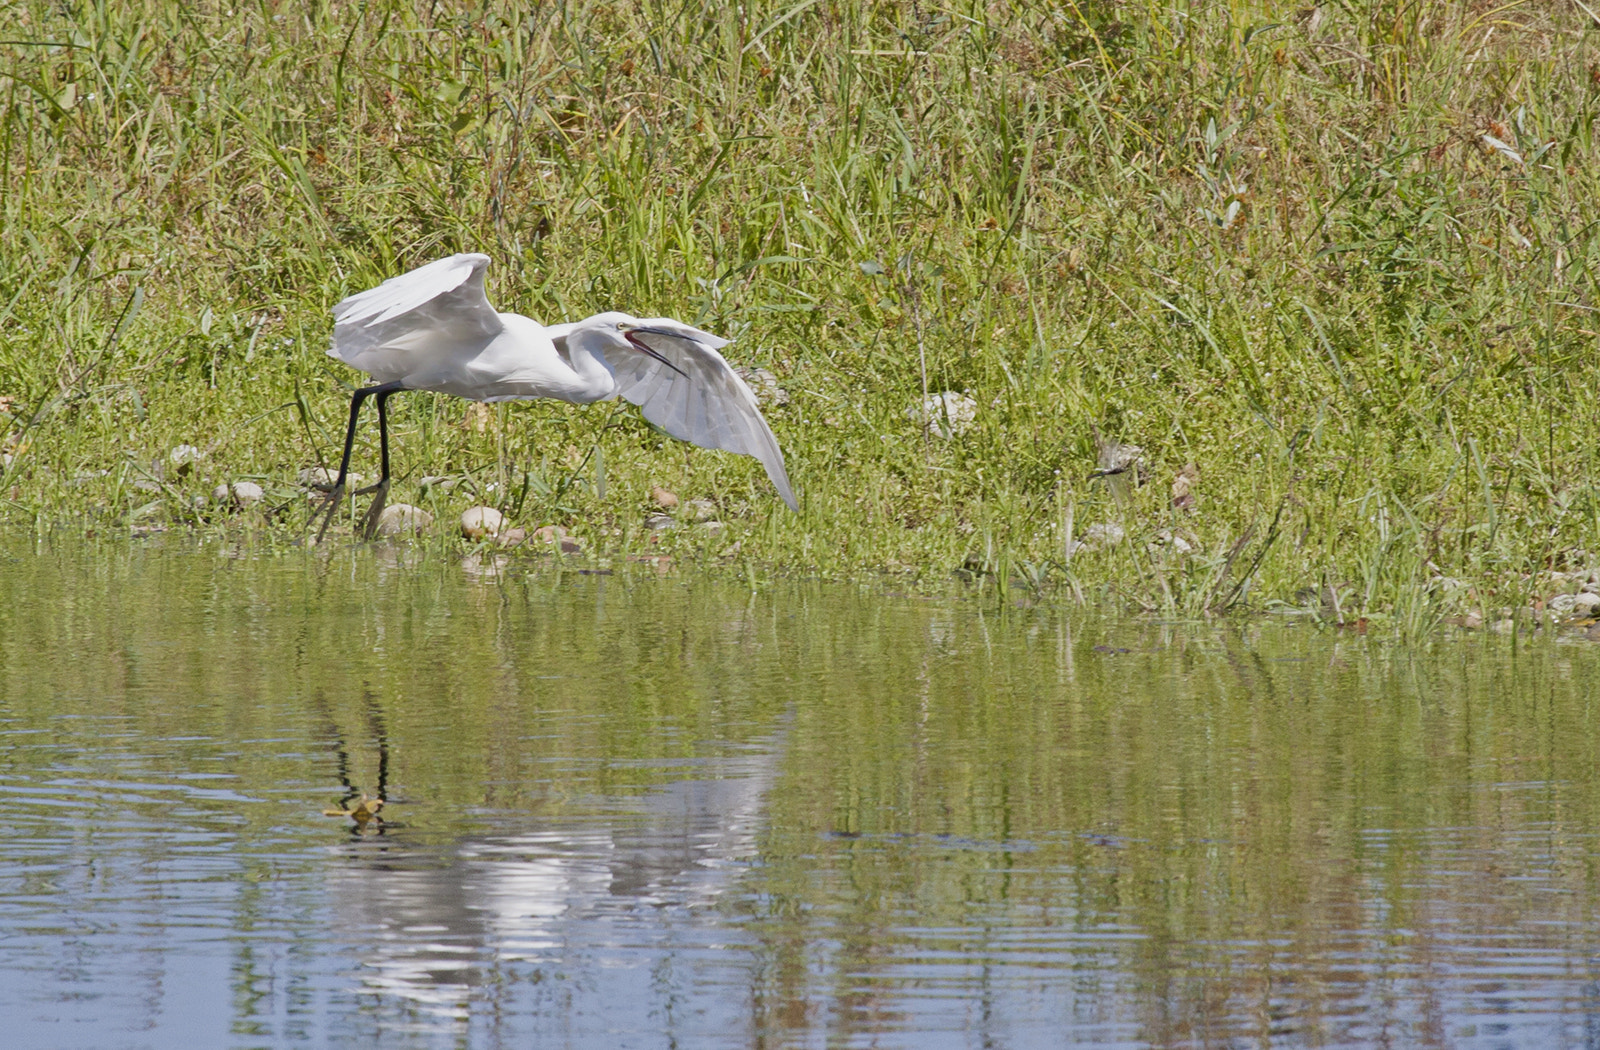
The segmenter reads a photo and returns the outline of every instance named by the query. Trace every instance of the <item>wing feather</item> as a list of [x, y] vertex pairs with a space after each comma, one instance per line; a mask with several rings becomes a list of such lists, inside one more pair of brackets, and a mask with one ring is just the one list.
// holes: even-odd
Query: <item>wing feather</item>
[[333, 308], [335, 323], [333, 344], [328, 353], [384, 381], [403, 378], [442, 359], [471, 357], [503, 330], [502, 320], [487, 300], [483, 282], [489, 256], [464, 252], [436, 261], [382, 282], [379, 286], [347, 297]]
[[721, 449], [751, 456], [761, 462], [774, 486], [791, 509], [799, 509], [778, 443], [761, 413], [753, 393], [718, 351], [728, 341], [668, 318], [641, 320], [640, 325], [670, 333], [640, 332], [635, 335], [672, 364], [678, 372], [641, 353], [607, 353], [621, 396], [639, 406], [645, 418], [675, 437], [705, 447]]
[[637, 385], [633, 387], [628, 395], [629, 400], [641, 404], [651, 401], [657, 396], [665, 382], [665, 377], [672, 374], [669, 370], [662, 368], [657, 368], [646, 375]]
[[676, 429], [684, 432], [700, 434], [707, 442], [715, 441], [716, 437], [713, 428], [707, 426], [707, 416], [701, 404], [703, 397], [703, 388], [691, 385], [675, 407]]

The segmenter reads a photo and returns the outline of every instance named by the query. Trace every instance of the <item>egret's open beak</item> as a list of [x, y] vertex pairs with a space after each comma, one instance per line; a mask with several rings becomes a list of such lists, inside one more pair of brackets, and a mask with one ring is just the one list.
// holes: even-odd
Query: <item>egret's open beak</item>
[[624, 338], [637, 350], [649, 357], [665, 365], [682, 376], [687, 377], [685, 373], [664, 356], [637, 337], [640, 334], [652, 334], [670, 338], [681, 338], [674, 333], [658, 329], [640, 326], [623, 329]]

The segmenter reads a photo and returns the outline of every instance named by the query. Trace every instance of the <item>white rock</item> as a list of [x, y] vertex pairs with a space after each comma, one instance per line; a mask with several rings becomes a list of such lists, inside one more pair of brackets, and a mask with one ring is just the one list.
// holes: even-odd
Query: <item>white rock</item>
[[644, 521], [644, 528], [651, 531], [662, 531], [671, 529], [676, 527], [677, 523], [671, 516], [660, 513], [647, 516]]
[[170, 464], [176, 473], [180, 475], [188, 474], [193, 468], [196, 463], [204, 458], [204, 454], [198, 447], [188, 444], [179, 444], [170, 451], [168, 459]]
[[464, 537], [473, 540], [498, 536], [504, 526], [503, 516], [497, 509], [485, 506], [476, 506], [463, 512], [460, 519], [460, 528]]
[[[301, 469], [296, 477], [301, 487], [328, 489], [337, 481], [337, 471], [321, 466]], [[346, 478], [346, 487], [352, 489], [362, 486], [366, 480], [363, 475], [351, 471]]]
[[694, 499], [686, 502], [682, 505], [680, 513], [687, 520], [693, 523], [709, 522], [717, 517], [718, 511], [716, 504], [712, 500], [702, 499]]
[[710, 538], [715, 538], [719, 537], [724, 533], [726, 528], [724, 524], [717, 520], [710, 520], [697, 524], [696, 529]]
[[1162, 529], [1156, 535], [1153, 546], [1169, 545], [1179, 553], [1184, 554], [1190, 553], [1194, 548], [1194, 544], [1182, 534], [1169, 529]]
[[1589, 591], [1580, 591], [1572, 594], [1558, 594], [1550, 598], [1545, 605], [1545, 609], [1549, 614], [1558, 618], [1571, 618], [1576, 619], [1593, 618], [1600, 614], [1600, 593]]
[[376, 534], [383, 536], [392, 536], [408, 533], [419, 533], [431, 526], [434, 517], [429, 512], [413, 505], [402, 503], [395, 503], [387, 506], [381, 514], [376, 527]]
[[1102, 522], [1089, 525], [1084, 531], [1082, 544], [1085, 548], [1093, 550], [1101, 549], [1121, 543], [1125, 537], [1125, 530], [1119, 525], [1113, 522]]
[[965, 393], [947, 391], [940, 394], [930, 395], [908, 408], [905, 414], [911, 421], [921, 423], [931, 435], [946, 438], [962, 433], [970, 428], [976, 416], [977, 402]]
[[230, 504], [241, 509], [256, 504], [263, 499], [264, 493], [260, 485], [249, 481], [240, 481], [230, 484], [217, 485], [212, 494], [214, 502]]

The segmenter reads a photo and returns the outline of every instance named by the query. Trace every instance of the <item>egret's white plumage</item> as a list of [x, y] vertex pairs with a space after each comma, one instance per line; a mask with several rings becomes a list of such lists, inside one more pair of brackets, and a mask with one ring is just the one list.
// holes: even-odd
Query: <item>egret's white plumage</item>
[[[760, 411], [753, 393], [718, 352], [728, 341], [668, 318], [638, 320], [612, 311], [591, 317], [552, 339], [558, 353], [578, 361], [586, 351], [609, 364], [614, 393], [639, 407], [645, 418], [674, 437], [704, 447], [750, 455], [762, 463], [775, 488], [792, 509], [798, 505], [787, 476], [780, 447]], [[641, 344], [654, 353], [628, 352], [626, 347], [639, 348]], [[618, 349], [618, 333], [624, 348]]]
[[[668, 318], [640, 320], [618, 312], [601, 313], [582, 321], [546, 327], [525, 316], [494, 311], [484, 291], [487, 255], [464, 253], [440, 259], [344, 299], [334, 307], [335, 330], [329, 354], [372, 376], [378, 385], [358, 392], [353, 400], [343, 464], [335, 491], [342, 490], [361, 399], [376, 394], [383, 428], [385, 398], [400, 390], [431, 390], [480, 401], [554, 398], [581, 404], [621, 396], [640, 407], [645, 418], [673, 436], [706, 447], [748, 454], [759, 460], [788, 506], [798, 509], [780, 449], [749, 388], [718, 352], [728, 341]], [[383, 487], [387, 485], [387, 444], [385, 431]]]

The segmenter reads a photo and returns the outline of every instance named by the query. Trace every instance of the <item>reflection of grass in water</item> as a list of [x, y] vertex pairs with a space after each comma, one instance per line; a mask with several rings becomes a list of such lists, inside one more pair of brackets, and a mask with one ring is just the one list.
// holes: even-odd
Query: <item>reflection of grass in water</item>
[[[7, 617], [0, 639], [0, 691], [17, 740], [9, 776], [55, 792], [82, 775], [100, 792], [94, 820], [145, 819], [140, 837], [76, 836], [112, 873], [130, 849], [158, 858], [174, 846], [147, 829], [198, 824], [228, 836], [256, 893], [238, 896], [238, 924], [262, 930], [263, 894], [292, 872], [320, 870], [326, 851], [283, 848], [341, 839], [340, 823], [317, 816], [340, 786], [377, 793], [386, 749], [392, 815], [405, 824], [390, 860], [422, 859], [478, 833], [551, 827], [594, 812], [596, 798], [632, 801], [666, 785], [772, 761], [750, 865], [727, 869], [726, 908], [761, 953], [752, 1005], [770, 1026], [819, 1024], [815, 1015], [776, 1016], [786, 1003], [841, 1000], [875, 979], [900, 1003], [908, 958], [948, 969], [969, 960], [1000, 979], [1049, 981], [1069, 970], [1161, 1015], [1151, 1024], [1232, 1026], [1331, 1017], [1353, 989], [1407, 1005], [1469, 980], [1441, 959], [1493, 966], [1521, 947], [1566, 962], [1592, 941], [1592, 857], [1600, 814], [1592, 691], [1600, 650], [1542, 642], [1518, 654], [1506, 638], [1453, 639], [1413, 648], [1279, 626], [1110, 624], [1041, 608], [989, 610], [971, 603], [881, 600], [851, 588], [783, 582], [760, 591], [704, 580], [624, 586], [624, 581], [523, 577], [503, 586], [476, 585], [424, 555], [398, 572], [375, 550], [243, 559], [72, 542], [0, 551]], [[151, 788], [200, 773], [205, 791], [176, 810]], [[1582, 966], [1558, 974], [1534, 967], [1527, 981], [1582, 981]]]
[[[1580, 676], [1598, 654], [1580, 649], [1567, 669], [1548, 647], [1517, 660], [1509, 640], [1444, 644], [1430, 652], [1380, 645], [1350, 635], [1252, 627], [1246, 633], [1177, 627], [1107, 631], [1093, 622], [1047, 626], [1042, 616], [861, 615], [833, 609], [838, 637], [896, 637], [883, 659], [830, 675], [826, 694], [798, 706], [787, 775], [774, 799], [760, 886], [773, 896], [758, 918], [773, 955], [771, 999], [829, 992], [816, 972], [904, 974], [910, 963], [942, 950], [1025, 967], [1029, 949], [1057, 961], [1079, 952], [1083, 970], [1129, 974], [1126, 986], [1106, 977], [1096, 1002], [1125, 995], [1151, 1011], [1152, 1045], [1189, 1045], [1195, 1028], [1272, 1023], [1258, 1005], [1271, 999], [1277, 1020], [1310, 1026], [1371, 1023], [1403, 973], [1402, 1013], [1421, 995], [1454, 1000], [1488, 945], [1514, 931], [1518, 949], [1563, 959], [1593, 921], [1591, 821], [1600, 802], [1587, 742], [1595, 719]], [[1556, 883], [1564, 886], [1547, 928], [1530, 920]], [[946, 833], [987, 847], [932, 849], [929, 838]], [[1546, 977], [1530, 975], [1514, 996], [1547, 996]], [[1008, 920], [1036, 924], [1030, 941], [1010, 940]]]
[[[594, 445], [608, 412], [553, 405], [500, 406], [463, 427], [464, 405], [425, 394], [395, 399], [399, 499], [431, 503], [446, 524], [475, 499], [518, 510], [519, 523], [573, 526], [591, 550], [642, 550], [650, 487], [718, 498], [731, 527], [716, 539], [669, 533], [653, 551], [738, 549], [737, 564], [841, 574], [888, 568], [934, 579], [964, 565], [998, 580], [1180, 612], [1347, 587], [1355, 612], [1388, 611], [1415, 627], [1438, 615], [1435, 576], [1474, 581], [1452, 601], [1492, 609], [1540, 590], [1521, 574], [1587, 560], [1600, 517], [1593, 487], [1595, 404], [1593, 49], [1572, 11], [1517, 8], [1518, 32], [1489, 33], [1468, 9], [1271, 11], [1142, 9], [1117, 22], [1071, 13], [748, 3], [669, 13], [599, 2], [469, 18], [378, 3], [301, 16], [195, 17], [176, 4], [71, 17], [44, 3], [25, 5], [0, 52], [7, 102], [0, 138], [0, 371], [12, 463], [0, 494], [12, 524], [213, 524], [219, 512], [194, 504], [220, 481], [256, 478], [299, 528], [296, 471], [333, 454], [352, 373], [324, 357], [329, 303], [407, 267], [455, 249], [490, 250], [498, 304], [554, 321], [609, 306], [682, 317], [735, 337], [733, 360], [772, 370], [791, 400], [769, 410], [807, 509], [790, 518], [752, 463], [667, 442], [626, 411], [574, 484], [568, 472]], [[1150, 482], [1119, 501], [1098, 481], [1092, 429], [1144, 449]], [[970, 427], [947, 439], [906, 410], [939, 391], [965, 391], [977, 407]], [[1123, 524], [1129, 542], [1068, 553], [1063, 528]], [[1192, 512], [1171, 507], [1171, 480], [1190, 461], [1199, 468]], [[206, 454], [187, 475], [155, 465], [182, 442]], [[416, 479], [450, 473], [471, 483], [418, 496]]]

